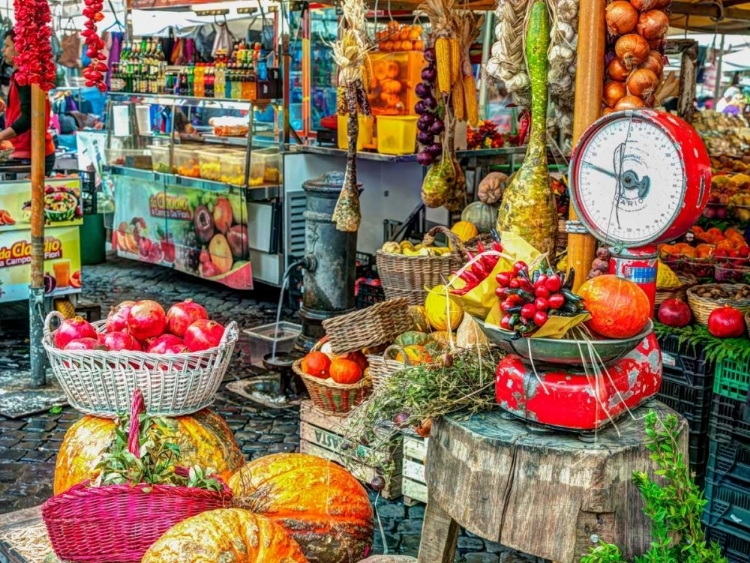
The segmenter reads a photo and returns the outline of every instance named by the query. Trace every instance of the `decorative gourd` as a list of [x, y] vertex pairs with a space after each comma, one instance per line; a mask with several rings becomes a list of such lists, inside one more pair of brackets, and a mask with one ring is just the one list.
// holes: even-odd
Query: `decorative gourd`
[[424, 332], [416, 331], [408, 331], [398, 336], [395, 341], [395, 344], [400, 346], [423, 345], [430, 341], [430, 336]]
[[429, 291], [425, 303], [428, 319], [433, 329], [440, 331], [448, 330], [452, 331], [458, 328], [463, 318], [463, 312], [461, 308], [448, 297], [447, 286], [439, 285]]
[[412, 366], [430, 363], [433, 361], [429, 351], [424, 345], [410, 345], [399, 349], [399, 351], [395, 356], [396, 361]]
[[254, 514], [246, 510], [234, 508], [208, 511], [187, 519], [174, 526], [158, 539], [145, 554], [141, 563], [210, 563], [221, 562], [244, 563], [306, 563], [307, 561], [298, 543], [280, 526], [268, 518]]
[[454, 224], [450, 231], [457, 236], [463, 243], [475, 237], [479, 234], [477, 227], [472, 223], [466, 220], [462, 220]]
[[456, 344], [456, 336], [448, 331], [434, 331], [430, 335], [434, 342], [435, 342], [442, 347], [448, 347], [451, 343], [451, 341]]
[[465, 315], [456, 333], [456, 344], [458, 348], [463, 349], [469, 348], [480, 345], [485, 345], [489, 344], [489, 341], [479, 326], [470, 315]]
[[[207, 408], [193, 415], [164, 420], [171, 426], [167, 435], [179, 445], [181, 454], [181, 463], [186, 466], [199, 465], [206, 468], [213, 468], [224, 481], [228, 481], [232, 474], [242, 466], [245, 460], [231, 430], [221, 416]], [[76, 484], [93, 478], [102, 453], [115, 438], [115, 421], [91, 416], [85, 416], [68, 429], [57, 456], [54, 483], [54, 494], [60, 494]]]
[[480, 202], [491, 205], [495, 204], [499, 202], [506, 187], [509, 181], [508, 176], [500, 172], [491, 172], [481, 181], [477, 189], [477, 196]]
[[498, 213], [497, 207], [478, 201], [470, 204], [465, 207], [461, 215], [462, 222], [467, 221], [475, 225], [479, 233], [488, 233], [495, 227], [497, 219]]
[[420, 305], [413, 305], [408, 307], [408, 311], [414, 321], [415, 327], [416, 330], [422, 332], [429, 332], [431, 328], [430, 326], [425, 307]]
[[374, 526], [373, 511], [366, 491], [352, 475], [336, 464], [311, 455], [282, 453], [263, 457], [247, 464], [230, 479], [229, 484], [235, 495], [235, 503], [279, 523], [300, 545], [305, 555], [322, 563], [347, 563], [361, 560], [368, 552], [372, 543]]
[[629, 338], [638, 334], [647, 325], [651, 311], [650, 301], [645, 293], [638, 285], [631, 281], [614, 275], [603, 275], [593, 278], [584, 283], [578, 291], [579, 296], [583, 297], [586, 308], [591, 314], [591, 320], [586, 323], [592, 330], [601, 335], [608, 338], [618, 339]]

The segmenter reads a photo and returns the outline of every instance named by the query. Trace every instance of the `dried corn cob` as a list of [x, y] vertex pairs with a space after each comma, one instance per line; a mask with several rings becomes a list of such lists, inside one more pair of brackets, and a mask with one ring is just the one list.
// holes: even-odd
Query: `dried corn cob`
[[470, 125], [477, 127], [479, 121], [478, 110], [478, 105], [476, 84], [473, 76], [463, 76], [463, 90], [466, 107], [466, 118]]
[[461, 55], [461, 43], [457, 37], [453, 37], [449, 39], [450, 46], [451, 66], [450, 65], [451, 73], [451, 84], [455, 84], [460, 79]]
[[465, 97], [463, 81], [457, 79], [453, 84], [451, 95], [451, 104], [454, 117], [459, 121], [464, 121], [466, 118], [466, 103], [464, 99]]
[[450, 41], [445, 37], [438, 37], [435, 42], [436, 59], [437, 63], [438, 85], [438, 89], [441, 94], [449, 94], [451, 90], [451, 50]]
[[346, 87], [341, 85], [337, 87], [337, 114], [340, 116], [344, 116], [348, 114], [346, 96]]

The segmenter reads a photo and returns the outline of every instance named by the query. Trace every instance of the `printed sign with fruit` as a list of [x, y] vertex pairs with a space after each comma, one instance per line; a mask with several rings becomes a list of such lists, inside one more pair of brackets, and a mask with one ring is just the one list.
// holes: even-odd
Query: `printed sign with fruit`
[[[70, 226], [82, 224], [82, 208], [80, 194], [80, 181], [77, 177], [63, 179], [48, 179], [45, 183], [44, 212], [46, 226]], [[3, 189], [0, 193], [0, 231], [27, 229], [31, 221], [31, 202], [30, 198], [31, 188], [28, 181], [3, 183]]]

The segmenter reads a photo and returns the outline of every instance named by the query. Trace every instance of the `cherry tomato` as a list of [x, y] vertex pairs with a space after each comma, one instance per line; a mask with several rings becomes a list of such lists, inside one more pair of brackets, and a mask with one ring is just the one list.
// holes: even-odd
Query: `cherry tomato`
[[509, 314], [509, 310], [516, 306], [516, 304], [507, 299], [501, 303], [501, 309], [504, 313]]
[[548, 304], [551, 309], [559, 309], [564, 305], [566, 301], [565, 297], [561, 294], [555, 293], [548, 298]]
[[514, 278], [510, 280], [509, 287], [513, 289], [519, 289], [520, 287], [520, 281], [518, 278]]
[[534, 304], [537, 310], [542, 312], [547, 311], [549, 307], [549, 303], [547, 299], [542, 297], [537, 297], [537, 299], [535, 299]]
[[508, 289], [510, 288], [503, 287], [499, 287], [495, 289], [495, 292], [496, 296], [502, 300], [506, 299], [508, 296]]
[[541, 311], [537, 311], [533, 317], [534, 325], [535, 323], [538, 327], [542, 327], [548, 321], [548, 317], [547, 313]]
[[514, 273], [517, 274], [522, 270], [528, 270], [528, 266], [525, 262], [521, 261], [517, 261], [513, 266]]
[[496, 281], [500, 286], [504, 287], [508, 287], [510, 283], [512, 275], [510, 272], [501, 272], [496, 275]]
[[511, 317], [510, 315], [506, 315], [502, 318], [500, 327], [506, 330], [510, 330], [511, 328], [510, 323]]
[[545, 299], [549, 297], [551, 293], [546, 287], [547, 286], [540, 286], [535, 289], [534, 293], [536, 297], [545, 298]]
[[532, 319], [537, 312], [535, 305], [530, 303], [528, 303], [522, 307], [521, 312], [521, 316], [526, 319]]
[[550, 292], [554, 293], [560, 290], [562, 285], [562, 282], [559, 276], [554, 275], [549, 277], [546, 281], [545, 285]]

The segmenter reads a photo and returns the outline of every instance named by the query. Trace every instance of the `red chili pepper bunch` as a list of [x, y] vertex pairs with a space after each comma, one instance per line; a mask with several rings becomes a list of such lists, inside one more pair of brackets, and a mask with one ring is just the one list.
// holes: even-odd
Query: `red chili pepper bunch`
[[585, 311], [582, 298], [571, 291], [574, 275], [573, 269], [566, 279], [564, 275], [559, 275], [548, 268], [545, 274], [539, 268], [530, 276], [527, 264], [521, 260], [514, 264], [513, 271], [497, 273], [496, 280], [499, 286], [496, 290], [496, 295], [502, 300], [501, 309], [504, 315], [501, 321], [501, 328], [515, 332], [517, 336], [528, 336], [546, 324], [551, 315], [573, 317]]
[[51, 14], [47, 0], [14, 0], [14, 6], [16, 19], [14, 44], [18, 55], [15, 60], [17, 68], [15, 75], [18, 83], [23, 86], [35, 84], [45, 91], [51, 90], [54, 86], [56, 71], [51, 44], [52, 29], [50, 25], [51, 21]]
[[[456, 289], [452, 289], [450, 292], [456, 295], [464, 295], [476, 287], [490, 275], [494, 269], [500, 257], [497, 255], [485, 254], [486, 250], [482, 242], [478, 242], [478, 258], [472, 265], [457, 276], [465, 282], [464, 288]], [[492, 246], [492, 250], [499, 252], [503, 250], [501, 244], [495, 240]], [[466, 254], [470, 261], [474, 260], [475, 256], [468, 252]]]
[[104, 19], [103, 10], [103, 0], [85, 0], [85, 7], [82, 14], [87, 18], [84, 24], [85, 29], [82, 32], [87, 50], [86, 55], [90, 58], [92, 62], [83, 72], [87, 87], [97, 87], [102, 93], [107, 90], [105, 79], [108, 67], [104, 61], [108, 58], [102, 51], [105, 46], [104, 41], [98, 36], [97, 29], [97, 23]]

